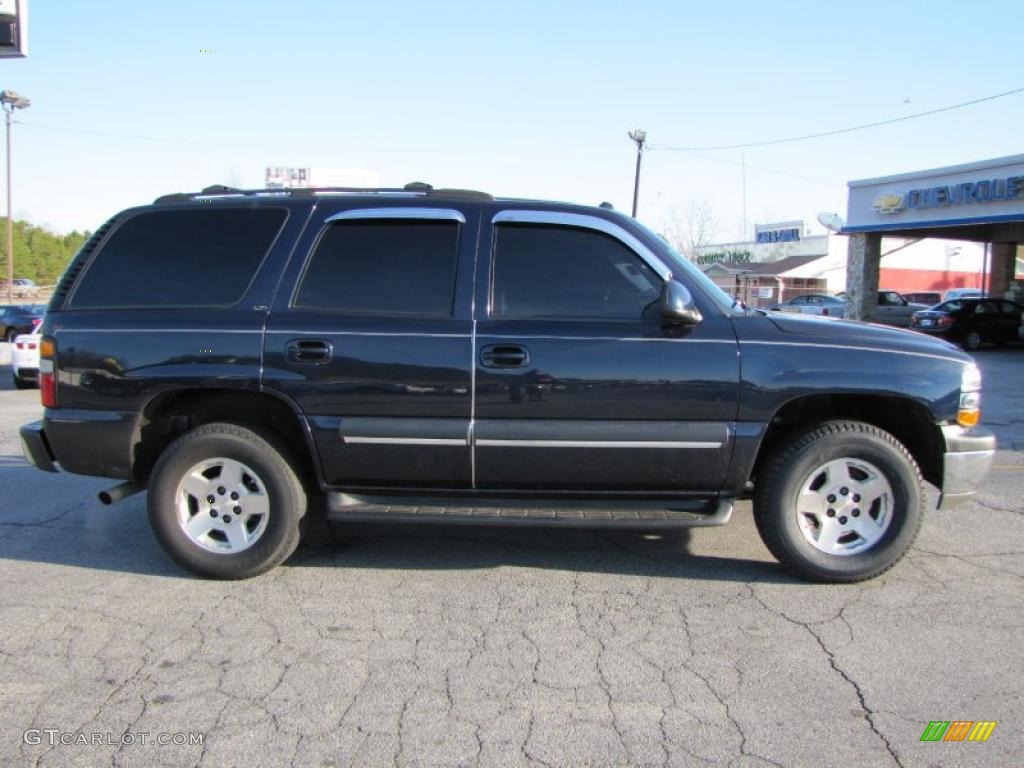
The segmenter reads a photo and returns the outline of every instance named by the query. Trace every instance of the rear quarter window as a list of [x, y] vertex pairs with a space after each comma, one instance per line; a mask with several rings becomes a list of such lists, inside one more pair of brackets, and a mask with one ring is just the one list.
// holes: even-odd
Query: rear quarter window
[[148, 211], [130, 218], [117, 228], [95, 256], [76, 285], [68, 306], [72, 309], [95, 308], [194, 307], [230, 306], [241, 300], [287, 217], [287, 211], [279, 208], [211, 208], [205, 209]]

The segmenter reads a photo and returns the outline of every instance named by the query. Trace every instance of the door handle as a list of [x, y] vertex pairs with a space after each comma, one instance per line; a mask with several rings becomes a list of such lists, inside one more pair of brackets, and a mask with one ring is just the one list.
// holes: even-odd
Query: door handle
[[525, 347], [518, 345], [489, 345], [482, 348], [480, 355], [481, 364], [485, 367], [492, 368], [516, 368], [526, 366], [529, 362], [529, 352]]
[[288, 342], [286, 346], [286, 356], [288, 360], [293, 362], [318, 364], [326, 362], [332, 357], [333, 345], [328, 341], [320, 339], [295, 339]]

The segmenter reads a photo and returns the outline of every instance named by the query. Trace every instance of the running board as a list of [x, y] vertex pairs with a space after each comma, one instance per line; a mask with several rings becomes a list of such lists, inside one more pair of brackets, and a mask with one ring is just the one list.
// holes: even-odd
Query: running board
[[691, 500], [623, 501], [527, 499], [517, 498], [445, 498], [389, 496], [374, 496], [331, 491], [328, 495], [328, 517], [331, 521], [444, 523], [455, 524], [546, 525], [589, 528], [605, 527], [649, 529], [721, 526], [729, 522], [733, 509], [732, 500]]

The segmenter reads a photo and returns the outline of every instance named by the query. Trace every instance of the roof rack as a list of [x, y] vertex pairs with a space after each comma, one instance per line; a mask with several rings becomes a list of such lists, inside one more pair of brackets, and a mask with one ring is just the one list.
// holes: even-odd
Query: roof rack
[[163, 204], [227, 198], [261, 198], [286, 197], [296, 199], [335, 195], [415, 197], [425, 197], [467, 201], [490, 201], [494, 199], [491, 194], [474, 190], [435, 188], [423, 182], [412, 182], [401, 188], [322, 187], [271, 188], [257, 189], [241, 189], [217, 184], [206, 187], [197, 193], [172, 193], [157, 197], [153, 204]]

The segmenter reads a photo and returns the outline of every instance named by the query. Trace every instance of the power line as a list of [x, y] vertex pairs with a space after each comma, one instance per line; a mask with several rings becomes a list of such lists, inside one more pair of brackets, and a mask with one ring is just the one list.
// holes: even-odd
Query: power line
[[716, 150], [739, 149], [789, 143], [843, 134], [892, 124], [955, 110], [1024, 92], [1024, 87], [1011, 90], [960, 103], [918, 113], [850, 127], [792, 137], [737, 144], [682, 147], [666, 145], [652, 145], [650, 150], [686, 152], [709, 150]]
[[845, 183], [834, 180], [800, 174], [768, 168], [739, 161], [730, 160], [725, 158], [717, 157], [693, 151], [680, 149], [679, 152], [695, 157], [710, 161], [733, 165], [777, 175], [835, 186], [841, 186], [846, 187]]

